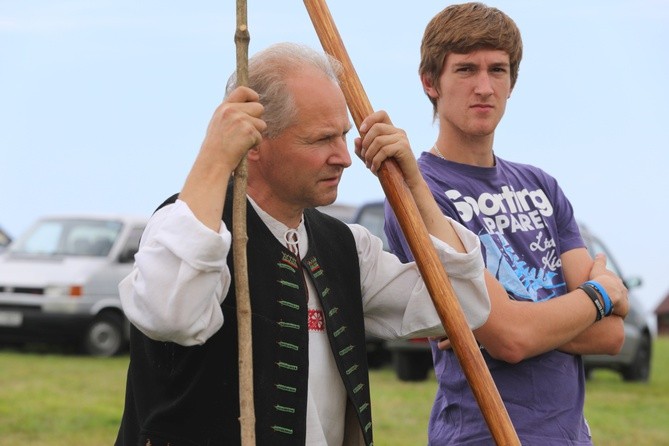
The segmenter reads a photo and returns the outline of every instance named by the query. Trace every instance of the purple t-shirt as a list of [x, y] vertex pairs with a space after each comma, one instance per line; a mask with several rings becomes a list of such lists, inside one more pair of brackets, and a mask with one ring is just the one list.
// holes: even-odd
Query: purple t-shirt
[[[561, 253], [584, 246], [570, 203], [553, 177], [533, 166], [510, 162], [496, 157], [496, 165], [488, 169], [446, 161], [426, 152], [418, 160], [419, 166], [438, 204], [445, 214], [459, 221], [479, 236], [487, 268], [502, 284], [512, 299], [537, 302], [565, 294], [567, 290], [560, 262]], [[581, 358], [554, 350], [514, 364], [494, 359], [484, 349], [482, 353], [523, 445], [592, 445], [588, 427], [583, 415], [585, 384]], [[433, 342], [432, 348], [437, 379], [439, 384], [429, 423], [429, 440], [431, 445], [477, 445], [493, 443], [490, 433], [457, 359], [452, 351], [440, 351]], [[386, 233], [392, 250], [405, 262], [413, 258], [392, 210], [386, 203]]]

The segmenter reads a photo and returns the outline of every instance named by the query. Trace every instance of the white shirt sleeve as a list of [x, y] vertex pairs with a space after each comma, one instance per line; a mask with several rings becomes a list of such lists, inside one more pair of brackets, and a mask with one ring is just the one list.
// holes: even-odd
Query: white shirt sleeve
[[[384, 339], [405, 338], [444, 335], [444, 330], [431, 298], [415, 262], [402, 264], [397, 257], [383, 250], [382, 241], [360, 225], [349, 225], [356, 240], [360, 265], [362, 291], [366, 330], [371, 334]], [[455, 293], [469, 325], [473, 329], [480, 327], [486, 321], [490, 311], [490, 303], [484, 280], [484, 265], [478, 237], [463, 226], [447, 217], [443, 217], [452, 222], [467, 252], [459, 253], [439, 239], [431, 238], [441, 262], [445, 268]]]
[[220, 306], [228, 292], [231, 280], [226, 261], [231, 246], [231, 235], [223, 223], [218, 234], [203, 225], [193, 214], [185, 202], [178, 200], [174, 204], [163, 207], [151, 217], [143, 235], [132, 272], [119, 283], [119, 290], [123, 309], [130, 322], [151, 339], [175, 342], [185, 346], [202, 344], [223, 325], [223, 314]]
[[[185, 346], [202, 344], [221, 328], [224, 321], [221, 305], [230, 288], [231, 276], [226, 262], [231, 244], [231, 234], [223, 223], [218, 233], [204, 226], [193, 214], [185, 202], [178, 200], [173, 204], [163, 207], [152, 216], [143, 235], [132, 272], [119, 283], [119, 290], [123, 309], [130, 322], [151, 339], [175, 342]], [[360, 225], [350, 225], [358, 250], [366, 328], [369, 333], [382, 338], [415, 337], [444, 334], [441, 322], [415, 263], [402, 264], [395, 256], [383, 250], [382, 241]], [[490, 305], [483, 278], [483, 265], [478, 238], [459, 224], [454, 223], [467, 250], [465, 254], [458, 253], [445, 243], [433, 238], [439, 257], [447, 272], [470, 326], [475, 329], [484, 323], [490, 311]]]

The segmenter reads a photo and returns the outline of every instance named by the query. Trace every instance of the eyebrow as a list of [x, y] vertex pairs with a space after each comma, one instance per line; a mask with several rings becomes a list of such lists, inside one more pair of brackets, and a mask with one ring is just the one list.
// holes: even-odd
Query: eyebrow
[[[458, 63], [454, 63], [452, 67], [459, 68], [474, 67], [478, 67], [479, 65], [478, 63], [470, 62], [460, 62]], [[506, 62], [494, 62], [489, 65], [492, 67], [510, 67], [510, 63]]]

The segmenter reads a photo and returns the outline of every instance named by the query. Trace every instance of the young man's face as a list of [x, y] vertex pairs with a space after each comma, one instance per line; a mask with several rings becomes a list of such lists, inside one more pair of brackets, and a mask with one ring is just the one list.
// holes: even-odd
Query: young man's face
[[464, 137], [480, 137], [492, 135], [504, 113], [507, 100], [511, 93], [511, 85], [509, 55], [505, 51], [484, 49], [465, 54], [448, 54], [436, 86], [423, 76], [422, 80], [426, 93], [437, 100], [437, 108], [440, 124], [445, 130], [457, 133]]

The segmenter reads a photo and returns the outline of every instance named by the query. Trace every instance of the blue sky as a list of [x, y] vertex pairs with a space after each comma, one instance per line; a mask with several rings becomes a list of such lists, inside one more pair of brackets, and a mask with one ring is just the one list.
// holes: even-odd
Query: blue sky
[[[43, 213], [90, 212], [148, 214], [167, 196], [179, 190], [197, 152], [211, 114], [223, 96], [225, 82], [235, 66], [235, 1], [32, 0], [28, 2], [0, 0], [0, 225], [16, 237]], [[495, 139], [496, 153], [506, 159], [536, 164], [556, 177], [573, 203], [578, 218], [608, 243], [626, 275], [643, 277], [644, 286], [637, 291], [650, 310], [669, 292], [667, 252], [669, 248], [668, 146], [664, 131], [669, 117], [669, 49], [669, 0], [569, 0], [553, 1], [509, 0], [486, 2], [507, 12], [519, 25], [525, 43], [519, 79]], [[430, 18], [450, 2], [429, 1], [405, 2], [333, 0], [328, 4], [374, 109], [387, 109], [395, 124], [408, 132], [416, 155], [432, 146], [438, 132], [431, 119], [431, 106], [423, 94], [416, 74], [422, 30]], [[302, 2], [249, 1], [250, 53], [279, 41], [294, 41], [320, 47]], [[379, 182], [356, 161], [343, 177], [338, 203], [357, 204], [384, 197]]]

